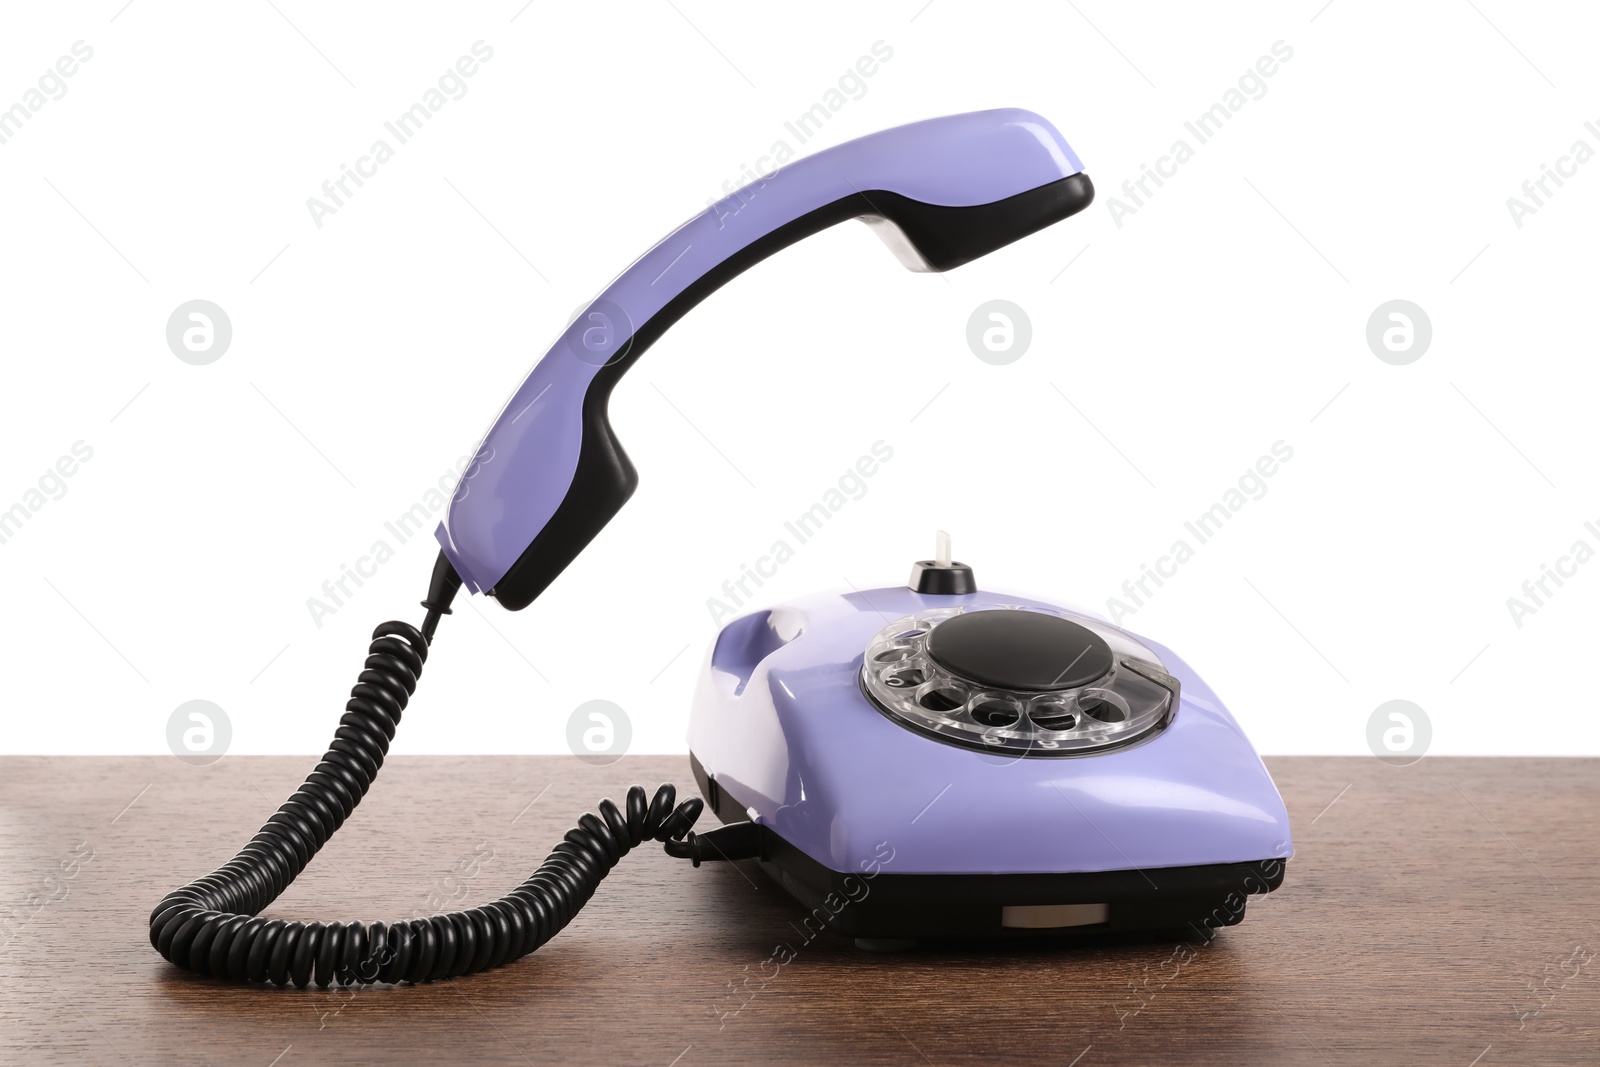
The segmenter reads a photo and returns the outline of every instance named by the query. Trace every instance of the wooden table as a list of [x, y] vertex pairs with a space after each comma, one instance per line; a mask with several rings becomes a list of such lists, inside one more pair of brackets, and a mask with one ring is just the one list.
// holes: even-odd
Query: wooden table
[[[1399, 769], [1370, 758], [1268, 759], [1292, 816], [1298, 853], [1281, 891], [1252, 901], [1246, 919], [1208, 944], [1130, 943], [1082, 948], [1042, 946], [868, 954], [832, 934], [804, 945], [795, 925], [800, 910], [753, 862], [692, 867], [648, 849], [627, 857], [569, 929], [535, 955], [494, 972], [431, 985], [319, 991], [225, 985], [173, 969], [147, 945], [146, 915], [165, 891], [225, 860], [299, 782], [313, 758], [231, 758], [201, 769], [171, 757], [0, 758], [0, 1063], [255, 1064], [359, 1063], [834, 1064], [1147, 1064], [1600, 1063], [1600, 770], [1594, 759], [1430, 759]], [[476, 904], [522, 880], [579, 813], [634, 781], [692, 783], [685, 758], [636, 756], [602, 768], [568, 757], [393, 758], [354, 817], [270, 913], [302, 918], [397, 919], [463, 894]], [[783, 941], [799, 955], [763, 984], [762, 964]]]

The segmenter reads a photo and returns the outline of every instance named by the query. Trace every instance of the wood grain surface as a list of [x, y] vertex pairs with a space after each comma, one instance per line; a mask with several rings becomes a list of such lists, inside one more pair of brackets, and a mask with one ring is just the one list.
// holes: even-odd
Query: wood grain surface
[[[1600, 760], [1433, 758], [1399, 769], [1370, 758], [1278, 758], [1267, 761], [1289, 806], [1298, 852], [1281, 891], [1251, 901], [1246, 919], [1208, 944], [1149, 941], [1084, 947], [1007, 945], [869, 955], [830, 933], [806, 942], [798, 908], [753, 862], [692, 867], [647, 848], [628, 856], [568, 930], [537, 953], [501, 970], [438, 984], [335, 991], [232, 986], [173, 969], [148, 946], [146, 916], [164, 892], [228, 859], [315, 762], [311, 757], [233, 757], [199, 768], [170, 757], [98, 758], [0, 758], [0, 1063], [253, 1064], [713, 1064], [1154, 1064], [1600, 1064]], [[393, 757], [357, 813], [268, 914], [328, 920], [388, 920], [492, 899], [523, 878], [581, 812], [633, 782], [693, 784], [684, 757], [633, 757], [599, 768], [570, 757]], [[767, 963], [781, 943], [795, 954], [785, 966]]]

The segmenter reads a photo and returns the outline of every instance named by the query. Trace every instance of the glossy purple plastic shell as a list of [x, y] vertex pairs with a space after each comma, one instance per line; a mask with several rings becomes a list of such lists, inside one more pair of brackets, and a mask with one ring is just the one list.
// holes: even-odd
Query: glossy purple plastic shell
[[[584, 394], [609, 353], [622, 351], [632, 333], [690, 285], [743, 248], [781, 226], [853, 193], [887, 190], [934, 206], [963, 207], [992, 203], [1082, 172], [1081, 162], [1061, 135], [1042, 117], [1021, 109], [1002, 109], [937, 118], [878, 132], [797, 160], [701, 211], [635, 261], [570, 324], [504, 405], [460, 482], [435, 537], [470, 592], [491, 590], [546, 525], [573, 484], [582, 438]], [[605, 334], [603, 348], [596, 352], [593, 339]]]
[[895, 873], [921, 874], [1094, 872], [1287, 859], [1293, 851], [1287, 812], [1269, 774], [1235, 720], [1191, 668], [1165, 647], [1130, 633], [1160, 655], [1166, 671], [1181, 682], [1181, 704], [1167, 727], [1130, 747], [1075, 757], [1035, 758], [985, 753], [935, 740], [892, 720], [869, 703], [858, 682], [864, 648], [880, 626], [916, 611], [955, 604], [1051, 606], [1026, 598], [984, 592], [943, 598], [893, 587], [819, 596], [743, 617], [725, 627], [708, 657], [694, 701], [689, 747], [718, 785], [789, 842], [832, 871], [855, 872], [883, 841], [893, 846]]

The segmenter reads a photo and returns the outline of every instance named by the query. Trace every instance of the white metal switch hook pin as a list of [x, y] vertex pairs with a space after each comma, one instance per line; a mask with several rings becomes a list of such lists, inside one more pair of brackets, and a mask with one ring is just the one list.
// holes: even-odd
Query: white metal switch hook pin
[[920, 593], [939, 595], [963, 595], [975, 593], [977, 589], [971, 568], [953, 560], [950, 534], [942, 530], [936, 530], [936, 551], [933, 559], [919, 561], [914, 563], [909, 586]]

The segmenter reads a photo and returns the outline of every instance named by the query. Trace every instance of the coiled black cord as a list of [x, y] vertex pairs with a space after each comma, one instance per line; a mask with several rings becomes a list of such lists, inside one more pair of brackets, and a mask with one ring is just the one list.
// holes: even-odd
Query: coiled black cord
[[150, 943], [170, 962], [200, 974], [281, 985], [423, 982], [478, 972], [515, 960], [540, 948], [571, 921], [619, 859], [647, 839], [677, 843], [689, 832], [704, 804], [696, 797], [675, 806], [675, 787], [663, 784], [649, 801], [642, 786], [629, 788], [624, 812], [608, 798], [599, 802], [599, 815], [585, 812], [530, 877], [506, 896], [474, 909], [393, 923], [325, 923], [265, 919], [257, 913], [275, 900], [358, 805], [380, 768], [427, 657], [432, 635], [461, 581], [440, 556], [422, 629], [395, 620], [379, 626], [330, 748], [306, 780], [235, 857], [217, 870], [166, 895], [150, 915]]

